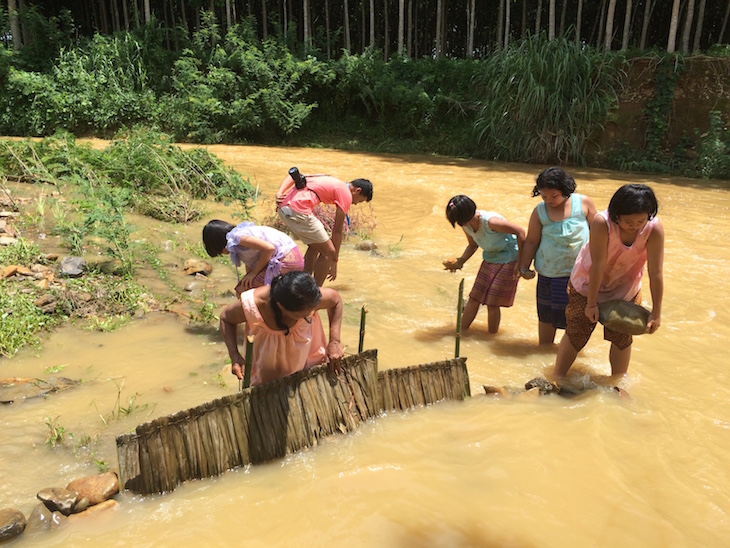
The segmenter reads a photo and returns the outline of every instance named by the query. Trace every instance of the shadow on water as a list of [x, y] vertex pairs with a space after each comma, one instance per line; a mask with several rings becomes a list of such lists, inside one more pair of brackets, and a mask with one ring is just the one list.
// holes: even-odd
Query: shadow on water
[[200, 336], [204, 336], [208, 338], [211, 342], [220, 342], [221, 338], [221, 335], [218, 327], [207, 325], [189, 325], [185, 327], [185, 332], [192, 335]]

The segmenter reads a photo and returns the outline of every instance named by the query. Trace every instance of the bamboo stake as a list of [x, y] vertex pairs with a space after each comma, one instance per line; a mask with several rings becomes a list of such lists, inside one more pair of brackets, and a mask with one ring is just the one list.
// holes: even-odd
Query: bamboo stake
[[358, 353], [362, 353], [364, 348], [365, 325], [367, 309], [364, 304], [361, 309], [359, 338]]
[[455, 342], [455, 358], [458, 358], [460, 355], [460, 345], [462, 325], [463, 303], [463, 299], [464, 279], [463, 277], [459, 285], [458, 297], [457, 314], [457, 320]]

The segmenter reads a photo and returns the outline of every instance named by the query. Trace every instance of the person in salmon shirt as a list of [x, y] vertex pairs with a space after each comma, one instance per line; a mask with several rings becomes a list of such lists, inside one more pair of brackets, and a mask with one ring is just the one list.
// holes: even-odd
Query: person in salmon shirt
[[[245, 359], [239, 350], [237, 339], [239, 324], [245, 324], [245, 337], [253, 337], [253, 351], [251, 373], [251, 387], [326, 363], [331, 372], [338, 371], [344, 352], [340, 339], [343, 305], [339, 293], [333, 289], [319, 287], [311, 274], [299, 271], [293, 271], [274, 278], [271, 284], [245, 291], [238, 300], [225, 307], [220, 315], [220, 329], [231, 360], [232, 372], [238, 379], [243, 379]], [[329, 342], [325, 337], [323, 326], [318, 313], [322, 309], [327, 311], [329, 322]]]
[[[569, 301], [566, 310], [567, 327], [559, 345], [553, 376], [558, 379], [565, 376], [575, 360], [579, 351], [587, 344], [599, 319], [599, 304], [614, 300], [630, 301], [637, 304], [641, 304], [641, 283], [645, 266], [648, 271], [653, 308], [647, 320], [646, 333], [654, 333], [660, 327], [663, 292], [664, 229], [657, 216], [658, 202], [651, 188], [642, 184], [627, 184], [618, 189], [611, 199], [608, 210], [596, 214], [591, 224], [589, 240], [580, 251], [572, 271], [568, 288]], [[604, 339], [611, 342], [609, 359], [613, 376], [626, 374], [631, 354], [632, 335], [616, 331], [604, 326]]]
[[[277, 211], [279, 217], [286, 225], [294, 236], [309, 246], [304, 256], [304, 271], [312, 274], [320, 287], [326, 279], [335, 280], [337, 276], [337, 266], [340, 248], [342, 242], [345, 219], [351, 205], [373, 200], [373, 185], [368, 179], [356, 179], [348, 183], [328, 175], [302, 175], [297, 168], [291, 168], [280, 186], [276, 195]], [[335, 205], [337, 207], [331, 239], [322, 223], [313, 213], [314, 208], [318, 203]]]

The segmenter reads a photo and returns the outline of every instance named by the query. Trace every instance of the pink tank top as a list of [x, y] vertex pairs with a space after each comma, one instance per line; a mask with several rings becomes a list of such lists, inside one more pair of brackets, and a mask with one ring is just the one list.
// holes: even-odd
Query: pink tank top
[[[608, 246], [606, 264], [596, 302], [601, 303], [613, 300], [632, 300], [641, 287], [641, 281], [647, 258], [646, 243], [657, 221], [656, 216], [648, 222], [637, 235], [634, 242], [630, 247], [621, 242], [619, 225], [609, 219], [607, 211], [597, 213], [607, 221], [608, 229]], [[590, 252], [590, 242], [587, 242], [580, 251], [573, 268], [570, 280], [575, 289], [583, 296], [588, 296], [589, 275], [592, 262]]]
[[245, 292], [240, 296], [246, 321], [245, 336], [254, 336], [251, 381], [252, 386], [280, 378], [325, 362], [326, 358], [326, 345], [324, 331], [318, 312], [315, 312], [310, 321], [302, 318], [290, 329], [287, 336], [284, 331], [271, 329], [266, 325], [254, 300], [254, 289]]

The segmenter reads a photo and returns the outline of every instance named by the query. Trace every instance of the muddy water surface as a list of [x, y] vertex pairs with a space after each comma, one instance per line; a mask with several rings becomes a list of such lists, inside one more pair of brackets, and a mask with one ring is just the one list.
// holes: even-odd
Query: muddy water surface
[[[518, 386], [552, 369], [555, 348], [538, 348], [533, 281], [520, 281], [515, 307], [503, 311], [502, 327], [495, 337], [486, 332], [486, 311], [478, 315], [471, 334], [463, 339], [460, 353], [466, 357], [474, 397], [463, 403], [447, 403], [378, 418], [351, 435], [328, 439], [321, 446], [272, 464], [235, 470], [213, 479], [191, 482], [164, 496], [120, 495], [118, 510], [22, 543], [29, 545], [250, 545], [443, 546], [466, 545], [554, 546], [720, 546], [730, 538], [730, 468], [730, 386], [727, 369], [727, 342], [729, 338], [730, 192], [719, 184], [655, 178], [648, 180], [606, 171], [575, 169], [579, 192], [592, 196], [600, 211], [623, 182], [649, 182], [657, 193], [666, 234], [665, 299], [662, 327], [655, 335], [636, 337], [629, 375], [620, 382], [632, 399], [620, 399], [607, 387], [573, 398], [496, 399], [483, 395], [483, 384]], [[334, 151], [248, 147], [211, 147], [213, 151], [259, 186], [258, 220], [271, 214], [273, 192], [289, 167], [296, 164], [302, 172], [326, 172], [346, 180], [368, 176], [376, 185], [371, 209], [378, 223], [372, 236], [380, 254], [356, 251], [350, 241], [340, 255], [340, 274], [331, 286], [341, 291], [346, 307], [343, 342], [356, 351], [360, 307], [368, 307], [366, 348], [378, 348], [380, 368], [400, 367], [452, 357], [458, 283], [463, 276], [468, 292], [480, 264], [476, 255], [458, 275], [442, 271], [441, 259], [461, 254], [466, 242], [461, 231], [452, 229], [442, 213], [452, 194], [468, 193], [482, 209], [494, 210], [525, 226], [537, 201], [529, 195], [540, 167], [421, 157], [343, 153]], [[173, 315], [153, 314], [113, 333], [102, 334], [68, 328], [50, 335], [39, 354], [26, 351], [0, 363], [0, 377], [47, 377], [46, 368], [62, 366], [62, 375], [84, 380], [83, 385], [51, 397], [0, 408], [0, 507], [15, 506], [30, 514], [36, 491], [97, 471], [88, 452], [44, 447], [49, 430], [43, 418], [53, 417], [80, 441], [86, 434], [95, 440], [93, 458], [116, 467], [115, 436], [145, 421], [225, 395], [238, 389], [226, 367], [226, 351], [214, 329], [192, 329]], [[608, 375], [608, 346], [597, 332], [570, 372], [575, 382]], [[166, 260], [189, 258], [184, 242], [198, 239], [203, 222], [172, 234], [169, 226], [139, 237], [177, 240]], [[235, 281], [235, 273], [223, 263], [216, 263], [209, 294], [216, 296]], [[233, 210], [210, 205], [210, 215], [232, 217]]]

